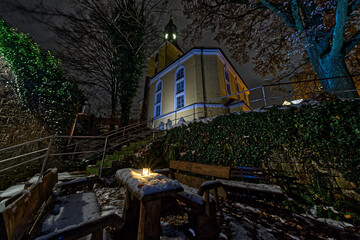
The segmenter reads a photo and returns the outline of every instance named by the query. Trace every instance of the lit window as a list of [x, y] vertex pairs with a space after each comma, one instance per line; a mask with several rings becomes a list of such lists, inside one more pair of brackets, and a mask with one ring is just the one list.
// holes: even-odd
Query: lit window
[[224, 70], [225, 80], [226, 93], [227, 95], [231, 95], [231, 90], [230, 77], [228, 72], [225, 66]]
[[184, 95], [180, 95], [182, 96], [178, 96], [176, 99], [176, 109], [184, 107]]
[[154, 117], [160, 116], [161, 114], [162, 95], [162, 80], [159, 80], [155, 88], [155, 92], [154, 109]]
[[182, 66], [178, 68], [175, 74], [175, 104], [174, 108], [177, 109], [181, 108], [185, 106], [186, 87], [185, 86], [185, 68]]
[[176, 94], [180, 93], [184, 91], [184, 81], [180, 81], [176, 83]]
[[156, 92], [160, 91], [162, 88], [162, 82], [159, 82], [157, 85]]
[[161, 102], [161, 92], [160, 92], [156, 94], [156, 98], [155, 102], [156, 104]]
[[165, 36], [165, 39], [168, 39], [168, 34], [166, 32]]
[[173, 34], [173, 39], [176, 39], [176, 34]]
[[184, 68], [181, 68], [177, 71], [176, 76], [176, 80], [178, 80], [184, 77]]
[[166, 129], [169, 129], [167, 130], [171, 129], [172, 125], [172, 122], [169, 118], [166, 124]]

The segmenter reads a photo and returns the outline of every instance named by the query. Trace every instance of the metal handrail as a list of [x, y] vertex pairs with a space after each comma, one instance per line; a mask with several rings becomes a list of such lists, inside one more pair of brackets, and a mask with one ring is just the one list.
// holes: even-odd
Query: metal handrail
[[22, 146], [27, 145], [33, 143], [39, 142], [49, 139], [53, 137], [53, 135], [51, 136], [49, 136], [34, 140], [23, 143], [16, 145], [8, 147], [1, 149], [0, 148], [0, 152], [9, 150]]
[[19, 158], [27, 156], [41, 152], [45, 151], [49, 148], [45, 148], [40, 150], [39, 150], [24, 154], [9, 158], [4, 160], [0, 160], [0, 163], [6, 162]]

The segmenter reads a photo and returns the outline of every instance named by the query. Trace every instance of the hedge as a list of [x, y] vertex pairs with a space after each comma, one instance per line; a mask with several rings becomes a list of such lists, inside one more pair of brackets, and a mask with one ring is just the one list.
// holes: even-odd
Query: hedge
[[264, 112], [251, 112], [239, 114], [233, 114], [221, 116], [208, 123], [196, 122], [171, 129], [167, 134], [165, 141], [165, 149], [169, 149], [168, 155], [172, 159], [210, 164], [233, 166], [259, 166], [262, 162], [271, 160], [279, 157], [292, 158], [299, 162], [315, 161], [321, 167], [336, 169], [343, 173], [345, 177], [359, 185], [360, 181], [360, 127], [359, 114], [360, 106], [359, 102], [335, 100], [323, 102], [321, 105], [313, 106], [309, 104], [304, 104], [300, 107], [290, 107], [286, 109], [274, 107]]

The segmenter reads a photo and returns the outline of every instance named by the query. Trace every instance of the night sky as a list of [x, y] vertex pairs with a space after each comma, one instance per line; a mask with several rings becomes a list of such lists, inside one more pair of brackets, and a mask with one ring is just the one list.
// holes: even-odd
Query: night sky
[[[159, 28], [162, 29], [167, 23], [171, 14], [174, 16], [174, 23], [177, 25], [179, 33], [179, 40], [178, 42], [180, 46], [185, 52], [191, 48], [196, 46], [199, 47], [219, 47], [223, 50], [234, 66], [249, 88], [253, 88], [262, 85], [262, 81], [260, 77], [255, 75], [252, 71], [252, 66], [250, 63], [242, 65], [241, 66], [231, 58], [231, 54], [224, 45], [220, 45], [213, 39], [213, 35], [211, 32], [207, 32], [203, 37], [203, 38], [196, 42], [194, 46], [186, 45], [182, 42], [183, 37], [181, 31], [182, 29], [186, 28], [187, 22], [183, 12], [181, 1], [171, 1], [170, 6], [171, 12], [165, 15], [163, 20], [160, 24]], [[56, 47], [53, 42], [55, 35], [44, 25], [35, 21], [34, 19], [30, 19], [13, 7], [13, 0], [0, 0], [0, 14], [2, 18], [14, 27], [25, 33], [29, 33], [42, 48], [51, 50], [52, 48]], [[138, 105], [138, 101], [142, 99], [143, 93], [145, 74], [140, 81], [138, 91], [133, 103], [133, 108], [136, 109]], [[60, 7], [65, 9], [72, 6], [63, 0], [49, 0], [45, 3]], [[23, 3], [30, 4], [40, 0], [18, 0]], [[252, 99], [260, 97], [260, 91], [249, 95]]]

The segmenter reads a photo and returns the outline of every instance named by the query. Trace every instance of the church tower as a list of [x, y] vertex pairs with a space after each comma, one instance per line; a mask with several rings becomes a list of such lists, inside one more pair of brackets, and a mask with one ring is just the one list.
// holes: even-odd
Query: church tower
[[178, 47], [177, 41], [178, 37], [177, 27], [176, 26], [173, 22], [173, 17], [171, 16], [169, 21], [167, 25], [165, 26], [164, 33], [164, 37], [166, 41], [168, 41], [174, 45]]
[[179, 46], [177, 42], [178, 36], [177, 28], [173, 21], [174, 21], [173, 17], [171, 16], [169, 21], [164, 29], [164, 36], [163, 34], [164, 41], [154, 53], [149, 57], [148, 62], [148, 68], [146, 80], [145, 82], [143, 103], [142, 101], [141, 106], [141, 110], [140, 119], [146, 120], [149, 101], [149, 84], [151, 79], [161, 71], [172, 63], [177, 59], [183, 55], [183, 53]]
[[177, 28], [173, 21], [175, 20], [171, 17], [164, 29], [164, 41], [162, 45], [150, 56], [148, 66], [148, 77], [151, 78], [173, 62], [179, 57], [183, 55], [183, 53], [177, 43], [178, 35]]

